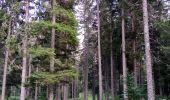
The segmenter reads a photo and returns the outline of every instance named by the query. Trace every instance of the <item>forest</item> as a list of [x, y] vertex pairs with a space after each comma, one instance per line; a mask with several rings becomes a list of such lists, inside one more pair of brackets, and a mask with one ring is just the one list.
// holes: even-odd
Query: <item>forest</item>
[[170, 100], [170, 0], [0, 0], [0, 100]]

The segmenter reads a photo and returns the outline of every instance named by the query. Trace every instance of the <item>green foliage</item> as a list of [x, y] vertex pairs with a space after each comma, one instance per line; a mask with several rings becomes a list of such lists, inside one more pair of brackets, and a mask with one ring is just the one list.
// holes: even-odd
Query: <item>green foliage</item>
[[42, 29], [43, 30], [52, 30], [50, 29], [54, 28], [58, 31], [60, 32], [64, 32], [72, 34], [76, 34], [76, 32], [75, 28], [68, 25], [60, 24], [62, 23], [57, 23], [53, 25], [51, 22], [47, 21], [38, 21], [40, 22], [35, 22], [31, 23], [33, 24], [32, 28], [35, 30], [32, 32], [35, 32]]
[[52, 23], [48, 21], [41, 21], [37, 22], [33, 22], [31, 27], [32, 31], [31, 31], [33, 35], [38, 35], [46, 32], [52, 29], [53, 28], [57, 29], [55, 30], [57, 31], [67, 35], [67, 40], [65, 40], [69, 42], [68, 43], [75, 45], [79, 44], [78, 43], [77, 37], [76, 37], [77, 35], [76, 28], [69, 25], [66, 25], [61, 23], [57, 23], [53, 25], [54, 24], [50, 24]]
[[11, 36], [4, 41], [6, 41], [5, 44], [6, 42], [5, 46], [9, 51], [10, 53], [14, 53], [17, 49], [18, 51], [17, 40], [15, 37]]
[[36, 82], [41, 85], [54, 85], [60, 83], [68, 83], [72, 81], [77, 75], [76, 71], [74, 70], [65, 70], [61, 71], [58, 71], [53, 73], [49, 72], [36, 72], [32, 74], [30, 78], [31, 82], [35, 83]]
[[160, 36], [161, 34], [161, 38], [168, 39], [170, 38], [170, 21], [162, 22], [157, 21], [157, 22], [154, 23], [154, 27], [157, 31], [161, 33]]
[[127, 76], [128, 80], [127, 82], [128, 86], [128, 96], [130, 100], [137, 100], [141, 97], [146, 98], [147, 93], [146, 88], [146, 83], [144, 87], [140, 87], [135, 85], [134, 78], [135, 77], [131, 74], [128, 74], [128, 78]]
[[61, 17], [59, 19], [61, 18], [62, 19], [61, 23], [63, 23], [69, 25], [73, 27], [76, 27], [77, 26], [77, 22], [72, 11], [71, 10], [67, 10], [62, 7], [58, 5], [52, 10], [51, 9], [51, 13], [54, 13], [57, 17]]
[[12, 96], [7, 99], [9, 100], [19, 100], [19, 96]]
[[0, 19], [0, 24], [2, 24], [2, 22], [6, 20], [8, 17], [6, 12], [5, 11], [5, 10], [0, 9], [0, 16], [1, 14]]
[[35, 47], [29, 48], [29, 53], [34, 57], [32, 58], [39, 57], [49, 57], [50, 58], [55, 56], [54, 49], [50, 48], [46, 48], [39, 46]]
[[58, 3], [64, 7], [66, 9], [72, 9], [73, 6], [75, 2], [75, 0], [66, 0], [63, 2], [59, 0], [57, 0], [57, 4]]

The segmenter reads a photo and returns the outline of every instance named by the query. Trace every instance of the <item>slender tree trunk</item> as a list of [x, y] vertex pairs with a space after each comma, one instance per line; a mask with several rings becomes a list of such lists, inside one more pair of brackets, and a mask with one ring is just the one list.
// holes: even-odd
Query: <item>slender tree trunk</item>
[[97, 0], [97, 13], [98, 27], [98, 61], [99, 73], [98, 71], [99, 77], [99, 100], [102, 100], [103, 94], [103, 90], [102, 77], [102, 71], [101, 58], [101, 47], [100, 34], [100, 14], [99, 10], [100, 12], [99, 7], [99, 0]]
[[7, 49], [5, 55], [5, 62], [4, 66], [3, 77], [2, 90], [1, 100], [5, 100], [5, 96], [6, 86], [7, 72], [8, 64], [8, 57], [9, 53]]
[[[84, 100], [88, 100], [88, 64], [86, 64], [84, 70], [84, 76], [83, 74], [84, 80]], [[86, 63], [87, 63], [87, 62], [86, 61]]]
[[110, 61], [111, 59], [110, 63], [111, 62], [110, 66], [111, 70], [110, 68], [111, 72], [111, 90], [112, 100], [115, 100], [115, 93], [114, 89], [115, 91], [114, 86], [115, 86], [114, 83], [114, 67], [113, 69], [114, 65], [113, 62], [114, 64], [113, 57], [113, 48], [112, 44], [113, 46], [112, 42], [113, 44], [112, 37], [113, 36], [112, 33], [110, 35], [110, 44], [111, 42], [110, 47]]
[[[27, 32], [25, 29], [25, 35], [23, 39], [23, 55], [22, 70], [22, 74], [21, 85], [21, 89], [20, 100], [25, 100], [26, 93], [26, 89], [24, 85], [26, 81], [26, 76], [27, 62]], [[27, 24], [28, 20], [29, 10], [29, 0], [26, 0], [26, 16], [25, 21], [26, 19], [25, 23]]]
[[[137, 86], [138, 72], [137, 64], [136, 55], [136, 35], [135, 38], [133, 41], [133, 54], [135, 55], [133, 60], [134, 74], [134, 81], [136, 86]], [[132, 27], [132, 31], [134, 34], [135, 30], [135, 24], [134, 20], [135, 16], [133, 11], [132, 14], [132, 23], [131, 21]]]
[[123, 72], [123, 90], [124, 100], [128, 100], [127, 84], [127, 72], [126, 57], [126, 48], [125, 50], [126, 46], [125, 43], [126, 45], [125, 38], [125, 25], [124, 12], [124, 8], [122, 8], [122, 58]]
[[29, 59], [29, 63], [28, 67], [29, 67], [28, 77], [32, 76], [31, 75], [32, 69], [32, 63], [31, 65], [32, 60], [32, 56], [30, 54]]
[[[6, 47], [5, 55], [5, 59], [4, 63], [5, 61], [4, 65], [3, 78], [2, 89], [1, 100], [5, 100], [5, 93], [6, 87], [7, 75], [8, 63], [9, 49], [8, 48], [10, 47]], [[8, 32], [7, 39], [10, 39], [11, 29], [11, 19], [10, 17], [9, 23]]]
[[[75, 82], [74, 95], [77, 99], [78, 93], [78, 86], [79, 78], [80, 77], [76, 76]], [[79, 66], [78, 62], [76, 62], [76, 71], [79, 72], [79, 70], [78, 66]]]
[[47, 86], [46, 89], [46, 99], [48, 100], [49, 94], [49, 86]]
[[71, 85], [71, 97], [73, 100], [74, 96], [74, 80]]
[[[51, 48], [55, 49], [55, 28], [52, 28], [51, 41]], [[55, 86], [51, 85], [49, 87], [49, 100], [53, 100], [54, 98], [54, 87]], [[54, 56], [52, 59], [51, 57], [50, 64], [50, 71], [53, 72], [54, 71], [54, 67], [55, 59]], [[56, 22], [56, 16], [53, 12], [52, 19], [52, 24], [55, 24]], [[52, 0], [52, 5], [53, 9], [54, 9], [56, 2], [56, 0]]]
[[[32, 76], [31, 75], [32, 68], [31, 61], [32, 63], [32, 58], [30, 54], [29, 56], [28, 67], [28, 77]], [[31, 88], [28, 87], [27, 92], [27, 97], [29, 97], [31, 93]]]
[[153, 75], [152, 71], [151, 56], [150, 46], [149, 33], [148, 17], [147, 1], [148, 0], [142, 0], [143, 4], [143, 17], [144, 33], [145, 49], [145, 58], [146, 56], [145, 61], [146, 65], [146, 69], [147, 73], [146, 71], [147, 77], [147, 88], [148, 96], [148, 100], [155, 100], [154, 85]]
[[76, 84], [76, 78], [73, 83], [73, 88], [74, 86], [73, 91], [73, 98], [76, 98], [76, 87], [77, 89]]
[[93, 94], [92, 92], [93, 98], [93, 100], [96, 100], [96, 74], [95, 76], [96, 72], [96, 67], [97, 61], [96, 63], [97, 54], [95, 52], [94, 56], [93, 65], [93, 78], [92, 82], [93, 80], [92, 85], [92, 90]]
[[61, 89], [59, 84], [56, 88], [56, 100], [61, 100], [61, 93], [60, 89]]
[[[38, 85], [36, 81], [35, 91], [34, 100], [38, 100]], [[36, 69], [36, 72], [38, 72], [38, 66]]]
[[64, 85], [63, 87], [64, 89], [64, 91], [63, 94], [64, 92], [63, 96], [63, 100], [68, 100], [68, 85]]
[[[137, 85], [138, 75], [138, 71], [137, 64], [136, 55], [133, 60], [134, 72], [134, 80], [136, 87]], [[133, 53], [136, 54], [136, 41], [134, 39], [133, 44]]]
[[92, 85], [93, 83], [92, 88], [92, 94], [93, 100], [96, 100], [96, 96], [95, 89], [95, 79], [93, 79], [93, 81]]
[[36, 82], [35, 91], [34, 100], [38, 100], [38, 87]]

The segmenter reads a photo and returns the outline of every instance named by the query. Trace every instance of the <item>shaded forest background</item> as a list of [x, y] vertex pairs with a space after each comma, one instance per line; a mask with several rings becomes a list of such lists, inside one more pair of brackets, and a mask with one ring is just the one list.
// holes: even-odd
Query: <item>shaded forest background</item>
[[0, 3], [0, 72], [0, 80], [1, 100], [84, 100], [165, 100], [170, 100], [170, 22], [169, 20], [170, 16], [169, 11], [170, 1], [166, 0], [93, 0], [1, 0]]

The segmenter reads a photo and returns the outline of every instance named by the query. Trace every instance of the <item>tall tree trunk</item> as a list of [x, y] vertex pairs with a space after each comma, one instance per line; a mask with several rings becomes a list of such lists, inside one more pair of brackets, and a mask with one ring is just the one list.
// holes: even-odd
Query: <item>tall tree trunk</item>
[[[52, 28], [51, 41], [51, 48], [55, 49], [55, 28]], [[55, 86], [51, 85], [49, 87], [49, 100], [53, 100], [54, 98], [54, 87]], [[55, 59], [53, 56], [50, 61], [50, 71], [53, 72], [54, 71], [54, 67]], [[52, 24], [55, 24], [56, 22], [56, 16], [53, 12], [52, 19]], [[54, 9], [56, 2], [56, 0], [52, 0], [52, 4], [51, 4], [53, 8]]]
[[[38, 100], [38, 85], [36, 81], [35, 91], [34, 100]], [[36, 69], [36, 72], [38, 72], [38, 66]]]
[[[26, 76], [27, 62], [27, 30], [25, 30], [25, 34], [23, 40], [23, 55], [22, 70], [22, 74], [21, 85], [21, 89], [20, 100], [25, 100], [26, 90], [25, 86], [24, 85], [26, 81]], [[26, 13], [25, 22], [27, 25], [28, 20], [29, 10], [29, 0], [26, 0]]]
[[71, 85], [71, 97], [73, 100], [74, 96], [74, 80]]
[[56, 88], [56, 100], [61, 100], [61, 93], [60, 89], [61, 89], [59, 84]]
[[114, 83], [114, 67], [113, 54], [113, 48], [112, 44], [113, 46], [112, 42], [113, 44], [112, 38], [113, 36], [111, 32], [110, 37], [110, 61], [111, 59], [110, 63], [111, 62], [110, 66], [111, 70], [110, 68], [111, 72], [111, 90], [112, 100], [115, 100], [115, 92], [114, 89], [115, 91], [114, 86], [115, 86]]
[[93, 65], [93, 75], [92, 86], [92, 90], [93, 94], [92, 92], [93, 98], [93, 100], [96, 100], [96, 69], [97, 65], [96, 67], [97, 63], [96, 61], [97, 61], [96, 57], [97, 59], [97, 54], [95, 52], [94, 56]]
[[100, 12], [99, 7], [99, 0], [97, 0], [97, 13], [98, 27], [98, 61], [99, 73], [98, 71], [99, 77], [99, 100], [102, 100], [103, 94], [103, 90], [102, 77], [102, 71], [101, 58], [101, 47], [100, 34], [100, 15], [99, 10]]
[[127, 72], [126, 57], [126, 48], [125, 50], [126, 46], [125, 43], [126, 45], [125, 38], [125, 25], [124, 12], [124, 8], [122, 8], [122, 58], [123, 72], [123, 90], [124, 100], [128, 100], [127, 84]]
[[64, 89], [64, 91], [63, 94], [64, 92], [63, 96], [63, 100], [68, 100], [68, 85], [64, 85], [63, 87]]
[[93, 99], [91, 100], [96, 100], [96, 96], [95, 89], [96, 85], [95, 87], [95, 79], [93, 79], [92, 88], [92, 95]]
[[88, 62], [85, 63], [87, 64], [83, 67], [85, 67], [84, 70], [84, 76], [83, 74], [84, 80], [84, 100], [88, 100], [88, 63], [87, 65]]
[[[7, 75], [8, 63], [9, 49], [9, 44], [7, 48], [6, 46], [5, 57], [4, 65], [3, 78], [2, 89], [1, 100], [5, 100], [5, 95], [6, 87]], [[11, 29], [11, 19], [10, 17], [8, 30], [7, 39], [10, 39]]]
[[35, 91], [34, 100], [38, 100], [38, 86], [36, 82]]
[[[136, 35], [135, 38], [133, 41], [133, 54], [135, 55], [133, 60], [134, 74], [134, 81], [136, 86], [137, 86], [138, 72], [137, 64], [136, 55]], [[134, 34], [135, 30], [135, 23], [134, 18], [135, 20], [134, 10], [132, 13], [132, 23], [131, 21], [132, 27], [132, 31]]]
[[[138, 71], [137, 64], [136, 55], [133, 60], [134, 74], [134, 80], [136, 87], [138, 83], [137, 84], [138, 76]], [[133, 53], [136, 54], [136, 40], [133, 40]]]
[[[74, 95], [77, 99], [78, 93], [78, 88], [79, 76], [76, 76], [75, 82]], [[76, 62], [76, 71], [79, 72], [79, 70], [78, 66], [79, 66], [78, 62]]]
[[147, 1], [148, 0], [142, 0], [143, 4], [143, 21], [144, 33], [145, 49], [145, 57], [146, 69], [147, 73], [146, 71], [147, 77], [147, 88], [148, 96], [148, 100], [155, 100], [154, 85], [154, 83], [152, 71], [151, 56], [150, 46], [149, 33], [148, 17]]
[[[29, 55], [28, 68], [28, 77], [32, 76], [31, 75], [32, 67], [31, 61], [32, 63], [32, 59], [31, 55]], [[26, 95], [27, 93], [27, 97], [29, 97], [31, 93], [31, 88], [28, 87], [27, 91]]]

